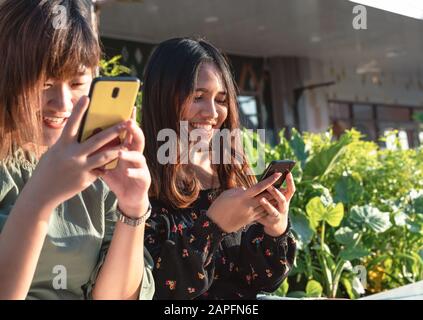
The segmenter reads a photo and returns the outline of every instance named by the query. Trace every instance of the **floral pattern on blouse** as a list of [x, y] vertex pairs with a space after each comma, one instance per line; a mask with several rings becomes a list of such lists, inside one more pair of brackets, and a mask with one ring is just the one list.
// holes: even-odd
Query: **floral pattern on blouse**
[[152, 215], [147, 222], [145, 231], [146, 237], [145, 245], [153, 257], [155, 264], [153, 272], [156, 286], [154, 299], [255, 299], [257, 294], [261, 292], [273, 292], [279, 287], [293, 266], [296, 248], [296, 244], [289, 225], [288, 229], [282, 236], [275, 238], [264, 233], [263, 228], [260, 224], [252, 224], [240, 231], [228, 234], [224, 232], [211, 220], [206, 215], [207, 210], [219, 193], [215, 190], [202, 190], [198, 198], [190, 208], [184, 209], [174, 209], [166, 207], [160, 200], [150, 199], [153, 209]]

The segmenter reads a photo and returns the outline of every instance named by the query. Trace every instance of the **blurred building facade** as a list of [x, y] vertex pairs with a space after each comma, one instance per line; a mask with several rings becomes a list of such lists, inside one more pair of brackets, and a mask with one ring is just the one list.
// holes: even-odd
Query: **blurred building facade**
[[266, 128], [268, 142], [275, 143], [279, 130], [297, 128], [302, 131], [321, 132], [332, 126], [336, 135], [348, 128], [355, 127], [365, 134], [369, 140], [376, 140], [388, 130], [395, 129], [400, 131], [403, 142], [410, 147], [419, 146], [423, 141], [422, 130], [419, 123], [414, 120], [416, 114], [423, 111], [423, 21], [367, 7], [367, 30], [356, 30], [353, 25], [355, 3], [345, 0], [154, 0], [96, 0], [102, 42], [107, 56], [122, 55], [122, 63], [132, 68], [134, 74], [141, 78], [148, 57], [156, 44], [169, 38], [182, 36], [205, 37], [227, 54], [231, 62], [239, 89], [239, 99], [243, 124], [249, 128]]

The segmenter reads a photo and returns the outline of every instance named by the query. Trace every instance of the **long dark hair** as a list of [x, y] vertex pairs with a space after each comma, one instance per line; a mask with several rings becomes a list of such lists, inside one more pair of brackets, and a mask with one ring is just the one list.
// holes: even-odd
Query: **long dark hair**
[[[190, 206], [198, 197], [200, 189], [200, 183], [193, 173], [189, 171], [187, 166], [180, 163], [163, 165], [158, 162], [157, 153], [163, 143], [156, 140], [161, 129], [171, 129], [180, 134], [179, 125], [182, 113], [182, 107], [194, 93], [199, 69], [202, 63], [213, 63], [220, 72], [227, 94], [228, 115], [221, 128], [230, 130], [239, 129], [239, 121], [237, 97], [237, 88], [232, 76], [228, 62], [221, 52], [210, 43], [202, 39], [198, 40], [187, 38], [174, 38], [161, 43], [153, 52], [147, 64], [144, 77], [142, 112], [142, 126], [145, 136], [145, 155], [152, 177], [152, 185], [150, 189], [150, 196], [161, 200], [174, 207], [182, 208]], [[227, 189], [235, 187], [249, 187], [255, 183], [255, 177], [248, 175], [249, 167], [243, 153], [241, 156], [243, 160], [241, 164], [236, 163], [235, 156], [239, 157], [239, 149], [236, 153], [231, 145], [231, 157], [233, 161], [229, 164], [212, 165], [218, 176], [221, 189]], [[179, 151], [179, 141], [177, 149]]]
[[[43, 84], [48, 79], [66, 79], [74, 76], [84, 67], [95, 70], [100, 60], [101, 50], [98, 39], [98, 34], [88, 4], [87, 0], [6, 0], [0, 4], [0, 146], [0, 160], [12, 154], [16, 148], [20, 148], [29, 143], [36, 146], [41, 144], [42, 132], [42, 125], [40, 112]], [[66, 9], [66, 19], [61, 20], [62, 25], [58, 22], [59, 6]]]

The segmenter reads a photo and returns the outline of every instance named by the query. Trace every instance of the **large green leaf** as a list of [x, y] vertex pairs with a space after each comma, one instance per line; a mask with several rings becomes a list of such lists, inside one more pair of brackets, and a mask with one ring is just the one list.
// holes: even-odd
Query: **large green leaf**
[[339, 226], [343, 218], [344, 214], [344, 208], [342, 203], [338, 203], [337, 205], [330, 205], [325, 207], [320, 197], [315, 197], [310, 200], [306, 206], [306, 211], [313, 229], [314, 231], [318, 225], [319, 221], [325, 221], [330, 225], [334, 227]]
[[326, 212], [326, 208], [324, 207], [320, 197], [314, 197], [307, 203], [306, 207], [306, 211], [308, 216], [310, 220], [311, 225], [314, 231], [316, 229], [319, 223], [323, 218]]
[[288, 278], [286, 278], [278, 289], [275, 293], [278, 296], [285, 297], [287, 294], [289, 290], [289, 287]]
[[361, 184], [359, 180], [350, 175], [346, 176], [343, 176], [336, 182], [335, 187], [335, 202], [342, 202], [346, 204], [353, 204], [360, 200], [363, 193], [363, 189]]
[[336, 160], [344, 151], [346, 146], [350, 144], [353, 140], [351, 134], [344, 134], [339, 140], [332, 144], [328, 147], [315, 154], [306, 164], [304, 170], [304, 179], [308, 180], [312, 180], [318, 177], [324, 176], [330, 172], [333, 168], [334, 164]]
[[308, 153], [306, 150], [306, 145], [303, 139], [296, 129], [294, 128], [292, 131], [291, 139], [290, 139], [289, 143], [296, 157], [301, 163], [301, 168], [304, 168], [305, 163], [308, 157]]
[[323, 216], [323, 220], [333, 227], [338, 227], [340, 224], [344, 216], [344, 207], [342, 203], [339, 203], [335, 206], [331, 205], [330, 208], [328, 208]]
[[361, 258], [369, 255], [370, 253], [369, 251], [361, 246], [355, 246], [357, 247], [353, 247], [347, 248], [340, 252], [339, 256], [343, 259], [349, 261], [356, 259], [360, 259]]
[[298, 249], [302, 249], [309, 244], [312, 239], [314, 233], [309, 221], [305, 215], [301, 214], [291, 214], [290, 218], [292, 227], [297, 237], [297, 239]]
[[348, 295], [350, 299], [352, 299], [357, 298], [357, 297], [353, 291], [352, 282], [353, 281], [348, 278], [345, 277], [341, 278], [341, 283], [343, 284], [344, 288]]
[[338, 229], [335, 233], [335, 238], [338, 243], [345, 245], [350, 245], [356, 242], [359, 237], [359, 233], [355, 231], [348, 227], [343, 227]]
[[354, 223], [358, 225], [359, 228], [367, 226], [375, 232], [378, 233], [384, 232], [389, 229], [392, 225], [389, 219], [389, 213], [385, 212], [382, 212], [377, 208], [370, 205], [364, 206], [355, 206], [351, 208], [350, 218]]
[[321, 284], [318, 281], [314, 280], [309, 280], [306, 286], [306, 296], [309, 297], [321, 297], [323, 292], [323, 288]]

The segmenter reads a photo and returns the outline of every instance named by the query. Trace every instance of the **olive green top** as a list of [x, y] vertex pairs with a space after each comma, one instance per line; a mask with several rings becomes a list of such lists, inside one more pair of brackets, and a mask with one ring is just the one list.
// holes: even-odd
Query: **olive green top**
[[[48, 231], [41, 253], [27, 299], [90, 299], [97, 275], [104, 260], [111, 241], [116, 221], [116, 213], [117, 199], [101, 179], [97, 179], [93, 184], [72, 198], [58, 206], [51, 215]], [[37, 163], [36, 158], [32, 154], [19, 149], [13, 156], [0, 161], [0, 233], [11, 210], [25, 184], [30, 177]], [[144, 249], [145, 263], [144, 274], [139, 299], [152, 299], [154, 292], [154, 283], [152, 275], [152, 269], [153, 263], [150, 255]]]

